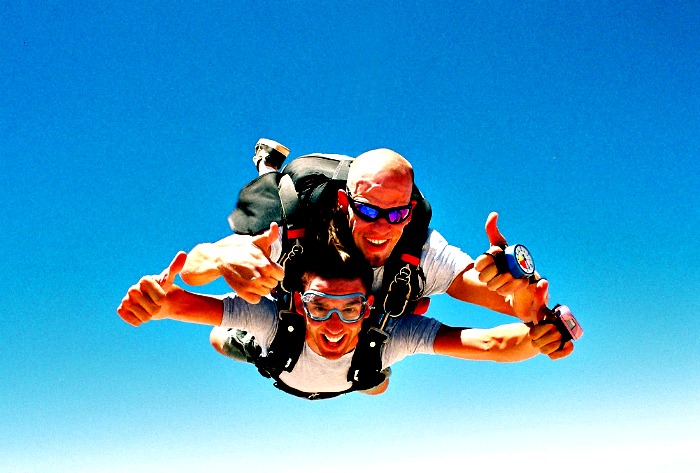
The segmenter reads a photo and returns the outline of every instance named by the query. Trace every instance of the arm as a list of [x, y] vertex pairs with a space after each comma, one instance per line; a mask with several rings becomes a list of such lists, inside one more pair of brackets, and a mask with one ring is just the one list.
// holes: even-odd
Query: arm
[[472, 265], [458, 275], [453, 281], [447, 290], [447, 294], [456, 299], [483, 307], [508, 315], [515, 316], [513, 308], [511, 304], [507, 298], [489, 289], [487, 283], [479, 281], [479, 274]]
[[548, 280], [540, 279], [536, 284], [528, 285], [511, 295], [502, 296], [490, 289], [486, 283], [480, 281], [478, 272], [472, 266], [459, 274], [451, 284], [447, 291], [449, 295], [457, 299], [508, 315], [514, 316], [526, 322], [535, 322], [541, 319], [540, 312], [548, 301]]
[[531, 326], [520, 323], [515, 323], [495, 327], [490, 329], [476, 329], [453, 327], [442, 325], [438, 331], [433, 346], [435, 353], [440, 355], [472, 360], [504, 362], [514, 362], [523, 361], [542, 353], [553, 359], [558, 359], [568, 356], [573, 350], [573, 342], [568, 342], [561, 346], [562, 334], [551, 324], [542, 324]]
[[231, 288], [235, 290], [239, 297], [251, 303], [258, 303], [262, 297], [268, 295], [271, 291], [284, 276], [283, 267], [270, 259], [271, 246], [278, 239], [279, 229], [277, 223], [272, 223], [268, 231], [256, 236], [240, 235], [232, 235], [214, 243], [203, 243], [195, 246], [189, 254], [181, 275], [184, 282], [191, 285], [204, 285], [222, 276]]
[[510, 273], [500, 274], [491, 255], [504, 251], [501, 247], [506, 245], [506, 240], [497, 227], [498, 214], [493, 212], [488, 215], [485, 227], [490, 246], [489, 252], [478, 257], [472, 266], [468, 267], [452, 281], [447, 293], [456, 299], [475, 304], [498, 312], [517, 317], [526, 322], [537, 322], [539, 312], [548, 300], [548, 282], [540, 279], [536, 285], [530, 285], [528, 279], [515, 279]]
[[474, 329], [444, 326], [439, 329], [434, 342], [434, 350], [436, 354], [465, 359], [504, 362], [513, 362], [522, 361], [536, 356], [540, 351], [531, 343], [528, 326], [521, 323], [515, 323], [495, 327], [491, 329]]

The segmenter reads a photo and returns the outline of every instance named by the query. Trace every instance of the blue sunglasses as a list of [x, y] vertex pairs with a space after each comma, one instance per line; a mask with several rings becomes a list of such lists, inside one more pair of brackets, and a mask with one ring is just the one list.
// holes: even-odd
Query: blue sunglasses
[[372, 205], [368, 203], [354, 200], [348, 190], [346, 190], [348, 200], [351, 207], [357, 216], [363, 220], [370, 222], [374, 222], [381, 218], [385, 218], [389, 224], [396, 224], [404, 222], [410, 216], [412, 208], [412, 203], [402, 206], [385, 209]]

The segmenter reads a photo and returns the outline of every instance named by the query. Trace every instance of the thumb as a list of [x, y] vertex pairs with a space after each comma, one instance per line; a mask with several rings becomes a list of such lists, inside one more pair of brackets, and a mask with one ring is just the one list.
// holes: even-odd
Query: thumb
[[187, 253], [180, 250], [170, 264], [160, 275], [159, 283], [162, 288], [167, 292], [170, 290], [174, 282], [176, 276], [180, 273], [184, 266], [187, 258]]
[[269, 258], [271, 251], [271, 247], [277, 240], [279, 236], [279, 226], [277, 222], [272, 222], [269, 229], [253, 238], [253, 244], [262, 250], [265, 255]]
[[501, 234], [497, 226], [498, 214], [497, 212], [491, 212], [487, 218], [485, 228], [488, 239], [491, 246], [500, 246], [498, 247], [506, 246], [507, 244], [505, 237]]

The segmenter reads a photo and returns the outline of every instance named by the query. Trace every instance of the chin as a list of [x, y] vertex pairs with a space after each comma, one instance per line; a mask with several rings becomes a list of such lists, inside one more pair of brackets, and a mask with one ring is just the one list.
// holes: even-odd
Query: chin
[[363, 251], [363, 255], [372, 267], [379, 267], [383, 266], [386, 262], [389, 255], [384, 255], [383, 252], [379, 253], [373, 252], [371, 248], [367, 248], [366, 251]]

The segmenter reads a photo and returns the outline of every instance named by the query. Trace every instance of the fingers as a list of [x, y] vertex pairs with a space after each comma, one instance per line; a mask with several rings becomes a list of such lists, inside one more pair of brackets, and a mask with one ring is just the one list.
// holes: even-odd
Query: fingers
[[489, 290], [496, 292], [500, 295], [505, 296], [510, 295], [527, 287], [530, 282], [526, 279], [519, 279], [515, 278], [509, 273], [499, 273], [498, 269], [495, 264], [492, 255], [503, 251], [500, 247], [491, 247], [488, 253], [480, 255], [475, 261], [475, 269], [478, 273], [478, 280], [486, 284]]
[[126, 322], [132, 325], [136, 326], [149, 321], [160, 312], [162, 302], [166, 298], [166, 293], [160, 285], [156, 276], [146, 276], [139, 281], [136, 285], [131, 286], [126, 295], [122, 300], [117, 310], [118, 315]]
[[[544, 279], [540, 279], [535, 286], [530, 285], [524, 290], [516, 294], [516, 296], [522, 295], [530, 298], [529, 307], [526, 311], [526, 320], [538, 323], [545, 319], [549, 311], [547, 308], [547, 304], [549, 297], [548, 288], [549, 282]], [[531, 294], [528, 297], [527, 294]]]
[[553, 324], [548, 323], [534, 325], [530, 329], [530, 337], [534, 346], [539, 349], [541, 353], [548, 355], [556, 351], [561, 344], [562, 335]]
[[279, 278], [264, 275], [265, 270], [261, 268], [259, 272], [243, 267], [221, 267], [221, 273], [226, 282], [236, 293], [241, 298], [250, 303], [257, 304], [262, 297], [269, 295], [283, 277], [284, 273], [280, 266], [281, 273]]
[[505, 296], [516, 293], [518, 291], [527, 288], [529, 282], [525, 279], [518, 279], [514, 278], [509, 274], [500, 274], [486, 284], [489, 290], [496, 292], [500, 295]]
[[279, 234], [279, 226], [277, 222], [272, 222], [269, 229], [261, 234], [253, 237], [253, 244], [262, 250], [266, 257], [270, 258], [271, 250], [271, 246], [278, 240]]
[[493, 255], [498, 253], [503, 252], [503, 249], [497, 246], [491, 246], [487, 252], [479, 256], [475, 261], [475, 269], [480, 272], [491, 266], [493, 268], [488, 270], [494, 272], [489, 279], [495, 276], [496, 273], [498, 272]]
[[564, 345], [560, 350], [557, 350], [549, 354], [548, 355], [550, 359], [555, 360], [563, 358], [568, 356], [572, 353], [574, 349], [574, 345], [572, 341], [567, 341]]
[[548, 356], [553, 360], [560, 359], [570, 355], [574, 349], [574, 345], [572, 341], [567, 341], [563, 346], [561, 345], [562, 335], [552, 323], [544, 323], [532, 326], [528, 324], [531, 328], [529, 333], [533, 345], [540, 350], [541, 353]]
[[271, 260], [269, 255], [271, 242], [276, 241], [275, 235], [279, 232], [277, 224], [273, 223], [268, 231], [251, 239], [253, 245], [248, 244], [232, 247], [228, 253], [221, 257], [218, 271], [232, 289], [245, 300], [252, 303], [258, 303], [260, 298], [269, 294], [284, 277], [284, 268], [279, 264]]
[[270, 260], [268, 260], [266, 264], [261, 265], [258, 269], [261, 278], [264, 278], [266, 282], [268, 281], [273, 283], [272, 287], [276, 286], [277, 283], [282, 281], [284, 277], [284, 268], [277, 263]]
[[247, 291], [238, 291], [240, 292], [236, 292], [236, 295], [247, 302], [251, 304], [258, 304], [261, 300], [263, 296]]
[[498, 214], [497, 212], [491, 212], [487, 218], [485, 228], [488, 239], [491, 246], [506, 246], [507, 244], [505, 237], [501, 234], [497, 226]]

